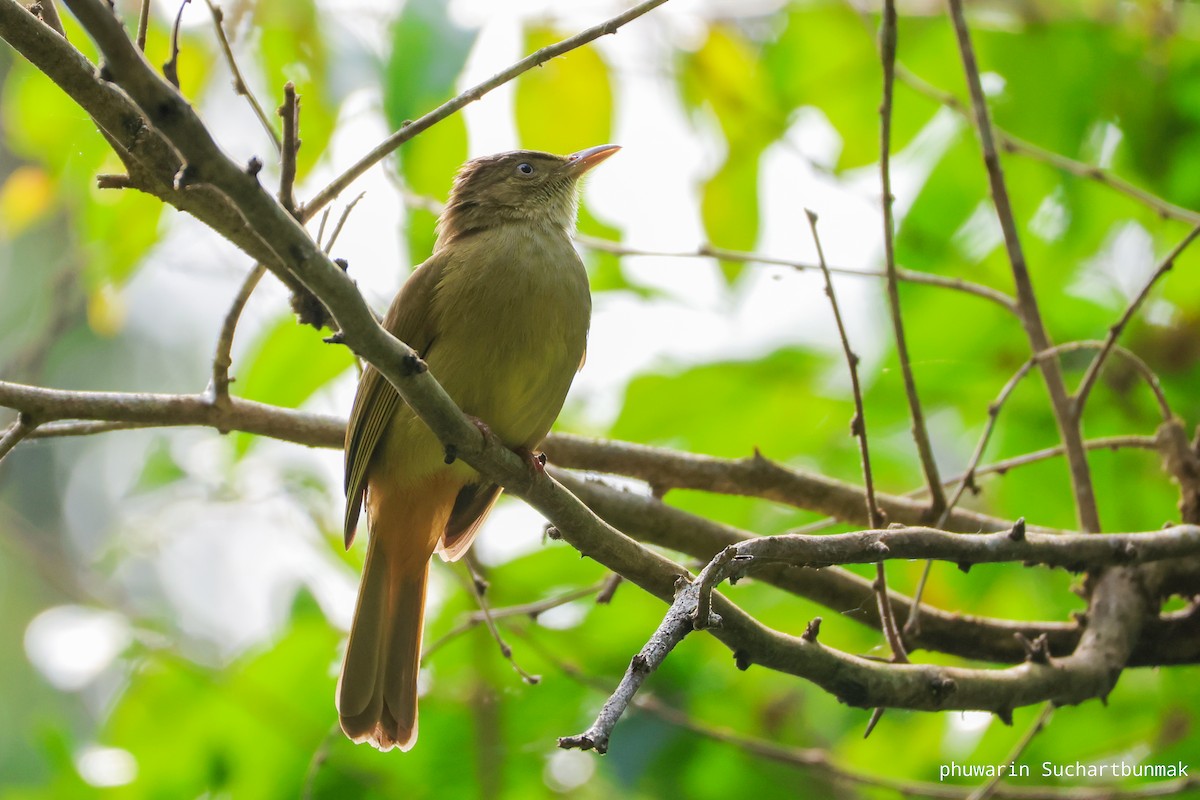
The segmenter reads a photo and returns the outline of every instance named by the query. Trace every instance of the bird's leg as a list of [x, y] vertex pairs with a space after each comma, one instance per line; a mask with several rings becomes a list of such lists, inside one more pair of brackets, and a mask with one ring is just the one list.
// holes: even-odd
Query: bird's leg
[[[531, 472], [538, 473], [545, 473], [546, 454], [523, 447], [516, 447], [511, 450], [526, 462]], [[480, 418], [467, 414], [468, 420], [479, 430], [485, 445], [496, 437], [488, 424]], [[445, 445], [445, 464], [452, 464], [457, 458], [456, 448], [452, 445]]]
[[[478, 429], [483, 439], [484, 446], [495, 436], [489, 425], [481, 419], [470, 414], [466, 414], [467, 419]], [[451, 444], [446, 444], [444, 448], [445, 454], [444, 463], [448, 465], [453, 463], [457, 458], [457, 450], [455, 446]]]

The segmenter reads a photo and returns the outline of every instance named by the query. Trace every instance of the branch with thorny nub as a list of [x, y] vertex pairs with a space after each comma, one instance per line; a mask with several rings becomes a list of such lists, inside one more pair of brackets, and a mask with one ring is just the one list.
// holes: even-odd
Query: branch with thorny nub
[[[382, 330], [345, 273], [322, 251], [293, 216], [259, 184], [256, 174], [224, 156], [187, 101], [152, 69], [102, 0], [66, 0], [105, 55], [98, 75], [74, 49], [13, 0], [0, 0], [0, 35], [47, 72], [95, 118], [130, 170], [130, 182], [194, 214], [243, 246], [278, 276], [307, 287], [329, 308], [340, 327], [341, 339], [385, 376], [431, 428], [468, 463], [544, 513], [570, 544], [665, 601], [672, 601], [677, 580], [688, 577], [680, 565], [636, 543], [600, 519], [550, 476], [532, 476], [518, 457], [495, 443], [485, 443], [428, 372], [405, 369], [416, 357], [412, 350]], [[710, 632], [734, 651], [741, 667], [756, 664], [808, 679], [850, 704], [863, 707], [889, 706], [919, 709], [981, 709], [1007, 716], [1015, 706], [1038, 702], [1074, 703], [1107, 694], [1128, 661], [1153, 605], [1178, 559], [1109, 570], [1096, 581], [1086, 626], [1073, 653], [1045, 665], [1033, 660], [1005, 670], [981, 670], [912, 664], [886, 664], [839, 652], [818, 643], [815, 630], [797, 638], [767, 628], [718, 593], [709, 595], [722, 624]], [[460, 104], [428, 119], [425, 128], [516, 74], [512, 71], [455, 99]], [[592, 40], [657, 5], [663, 0], [642, 4], [592, 30]], [[566, 50], [540, 51], [512, 68], [526, 69]], [[213, 414], [207, 398], [193, 398], [200, 414]], [[317, 197], [327, 203], [340, 190], [339, 185]], [[401, 133], [410, 139], [418, 130], [408, 125]], [[717, 567], [704, 582], [716, 585]], [[311, 202], [304, 211], [313, 213], [320, 205]], [[249, 408], [240, 402], [230, 406], [234, 411]]]

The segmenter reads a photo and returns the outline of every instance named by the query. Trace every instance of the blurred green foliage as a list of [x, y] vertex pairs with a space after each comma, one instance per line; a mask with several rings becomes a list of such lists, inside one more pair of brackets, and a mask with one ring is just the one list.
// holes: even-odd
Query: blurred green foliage
[[[5, 463], [0, 488], [0, 712], [0, 800], [59, 798], [689, 797], [885, 797], [893, 794], [761, 758], [720, 739], [731, 733], [787, 746], [824, 748], [844, 768], [903, 781], [935, 781], [944, 762], [1002, 763], [1038, 709], [1017, 709], [1011, 730], [993, 720], [973, 729], [962, 715], [889, 711], [869, 740], [861, 737], [868, 716], [785, 674], [735, 670], [730, 654], [711, 637], [689, 637], [646, 688], [687, 720], [635, 710], [619, 725], [608, 757], [557, 751], [554, 737], [583, 730], [663, 613], [663, 604], [624, 584], [608, 606], [581, 599], [539, 619], [508, 617], [500, 625], [522, 668], [542, 676], [537, 686], [521, 682], [481, 626], [458, 630], [475, 605], [448, 569], [435, 570], [445, 594], [426, 626], [429, 643], [451, 636], [429, 659], [419, 745], [412, 753], [383, 755], [349, 743], [337, 731], [332, 701], [341, 634], [300, 578], [284, 587], [285, 624], [252, 648], [216, 656], [197, 632], [175, 624], [147, 557], [168, 543], [150, 538], [142, 514], [151, 503], [239, 494], [233, 472], [265, 458], [244, 434], [189, 469], [182, 454], [195, 441], [164, 432], [144, 436], [133, 460], [81, 441], [24, 445]], [[786, 141], [800, 111], [818, 112], [839, 137], [829, 177], [874, 198], [881, 79], [873, 26], [845, 3], [813, 0], [687, 20], [684, 35], [653, 14], [619, 36], [655, 35], [657, 63], [616, 63], [605, 48], [582, 48], [519, 77], [513, 91], [513, 127], [522, 146], [565, 152], [612, 139], [630, 72], [653, 72], [671, 83], [690, 129], [715, 147], [694, 194], [695, 213], [712, 245], [753, 250], [762, 237], [762, 156]], [[127, 331], [123, 305], [140, 272], [162, 269], [154, 254], [175, 214], [141, 194], [97, 191], [94, 176], [120, 167], [88, 118], [7, 47], [0, 54], [0, 376], [62, 387], [193, 391], [211, 356]], [[1200, 14], [1193, 3], [996, 2], [972, 24], [997, 126], [1040, 147], [1105, 169], [1177, 206], [1200, 207]], [[860, 470], [839, 348], [788, 345], [741, 359], [656, 363], [631, 380], [607, 436], [734, 458], [753, 453], [857, 483]], [[1138, 232], [1146, 252], [1162, 256], [1190, 227], [1091, 179], [1072, 176], [1037, 159], [1010, 153], [1002, 161], [1047, 324], [1056, 340], [1102, 338], [1147, 274], [1112, 245], [1121, 230]], [[963, 467], [999, 388], [1029, 355], [1018, 321], [977, 296], [906, 284], [900, 291], [913, 364], [944, 473]], [[905, 150], [939, 117], [957, 121], [904, 206], [896, 240], [901, 266], [1012, 290], [1006, 257], [988, 228], [988, 190], [972, 128], [943, 104], [901, 80], [893, 116], [895, 151]], [[1127, 672], [1107, 702], [1062, 709], [1021, 759], [1031, 764], [1125, 758], [1165, 764], [1200, 753], [1198, 671], [1191, 667]], [[303, 98], [301, 172], [338, 169], [327, 153], [348, 96], [335, 88], [339, 66], [361, 57], [335, 3], [265, 0], [235, 5], [252, 45], [238, 50], [258, 86], [295, 82]], [[454, 96], [481, 33], [437, 0], [412, 0], [374, 21], [385, 32], [371, 78], [377, 113], [391, 131]], [[1200, 254], [1187, 253], [1162, 280], [1122, 341], [1158, 373], [1175, 412], [1190, 426], [1200, 421]], [[117, 608], [128, 617], [135, 641], [96, 682], [81, 690], [54, 689], [22, 654], [27, 625], [42, 609], [66, 603]], [[350, 373], [350, 357], [282, 316], [282, 305], [241, 357], [237, 395], [291, 407], [309, 402]], [[926, 599], [945, 609], [1016, 619], [1064, 620], [1082, 607], [1066, 574], [1011, 567], [935, 566]], [[1112, 530], [1152, 530], [1175, 515], [1175, 490], [1148, 451], [1096, 452], [1092, 461], [1102, 520]], [[890, 346], [864, 366], [866, 414], [879, 486], [895, 493], [920, 487], [898, 362]], [[964, 502], [996, 515], [1067, 528], [1075, 525], [1065, 467], [1053, 460], [979, 480], [982, 493]], [[490, 569], [493, 608], [543, 600], [604, 579], [603, 569], [554, 543]], [[824, 614], [823, 642], [855, 652], [883, 656], [878, 634], [751, 581], [728, 592], [767, 623], [794, 634]], [[468, 154], [468, 127], [458, 114], [401, 147], [395, 169], [411, 191], [444, 200], [450, 175]], [[933, 12], [901, 17], [899, 60], [915, 74], [965, 103], [957, 46], [944, 15]], [[317, 468], [295, 463], [260, 492], [284, 494], [312, 515], [321, 547], [347, 577], [362, 554], [339, 557], [340, 491]], [[1146, 389], [1114, 362], [1088, 403], [1087, 434], [1153, 433], [1158, 412]], [[1058, 442], [1042, 384], [1032, 375], [1007, 402], [987, 459], [1030, 453]], [[759, 533], [777, 533], [814, 520], [812, 513], [741, 498], [672, 491], [667, 503]], [[228, 87], [208, 80], [221, 56], [209, 29], [184, 31], [183, 90], [204, 108], [239, 102]], [[597, 295], [632, 293], [649, 302], [663, 293], [631, 279], [614, 254], [587, 253]], [[108, 788], [86, 781], [80, 755], [96, 745], [126, 752], [137, 770]], [[404, 231], [413, 263], [432, 247], [434, 215], [410, 210]], [[521, 21], [523, 54], [558, 40], [573, 28], [541, 18]], [[70, 478], [75, 461], [87, 461], [128, 516], [94, 499], [102, 490]], [[722, 263], [727, 290], [733, 298], [757, 265]], [[621, 231], [584, 207], [583, 232], [619, 240]], [[911, 593], [921, 565], [891, 564], [892, 586]], [[150, 60], [164, 60], [169, 21], [154, 20]], [[1072, 386], [1088, 361], [1074, 356], [1064, 362]], [[880, 235], [874, 218], [852, 221], [872, 239]], [[69, 35], [90, 54], [85, 34], [68, 19]], [[78, 541], [80, 528], [117, 542]]]

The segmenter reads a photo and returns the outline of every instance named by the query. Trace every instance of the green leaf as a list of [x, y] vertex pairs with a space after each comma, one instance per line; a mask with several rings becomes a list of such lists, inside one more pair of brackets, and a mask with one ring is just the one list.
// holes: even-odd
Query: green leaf
[[82, 232], [89, 257], [83, 272], [89, 289], [94, 293], [109, 284], [119, 286], [125, 283], [135, 272], [144, 257], [159, 240], [159, 222], [163, 214], [164, 204], [157, 198], [133, 190], [97, 191], [82, 208]]
[[178, 464], [171, 453], [169, 441], [164, 437], [157, 437], [146, 455], [142, 470], [137, 482], [137, 490], [142, 491], [150, 491], [170, 484], [186, 476], [186, 472]]
[[[572, 51], [523, 74], [516, 81], [516, 121], [519, 138], [524, 147], [564, 154], [609, 141], [611, 137], [613, 106], [613, 96], [608, 67], [594, 48], [584, 47]], [[526, 30], [524, 46], [525, 52], [533, 52], [565, 38], [561, 33], [547, 28], [534, 27]], [[569, 120], [571, 124], [562, 124], [562, 120]]]
[[225, 670], [209, 670], [168, 654], [151, 654], [134, 674], [102, 729], [101, 742], [126, 749], [137, 759], [138, 771], [134, 782], [115, 791], [122, 797], [193, 797], [206, 794], [269, 798], [297, 797], [314, 752], [334, 724], [333, 703], [334, 682], [329, 671], [337, 639], [311, 599], [300, 601], [289, 632], [268, 651], [242, 660]]
[[[704, 184], [701, 199], [701, 216], [710, 242], [722, 249], [753, 250], [758, 238], [759, 217], [758, 184], [759, 153], [738, 151], [730, 154], [729, 158], [716, 174]], [[727, 280], [732, 284], [745, 268], [745, 263], [721, 261], [721, 268]]]
[[339, 101], [332, 91], [330, 58], [326, 42], [326, 25], [314, 0], [262, 0], [253, 5], [254, 18], [261, 31], [258, 47], [254, 51], [271, 91], [270, 95], [261, 99], [263, 105], [269, 109], [278, 106], [283, 97], [283, 86], [288, 80], [294, 84], [301, 103], [300, 134], [303, 145], [297, 153], [297, 164], [301, 175], [309, 171], [327, 148], [336, 120]]
[[[320, 333], [310, 327], [298, 325], [289, 314], [280, 318], [276, 324], [266, 329], [246, 354], [244, 367], [234, 364], [232, 374], [236, 381], [231, 388], [235, 394], [246, 399], [296, 409], [315, 392], [354, 364], [349, 349], [341, 346], [332, 346], [324, 342]], [[238, 437], [238, 451], [244, 453], [249, 445], [249, 437]]]
[[[439, 0], [414, 0], [408, 2], [392, 28], [392, 38], [383, 76], [383, 100], [386, 119], [393, 130], [432, 110], [453, 96], [456, 81], [475, 42], [477, 31], [460, 27], [450, 19], [448, 6]], [[400, 170], [408, 187], [419, 194], [444, 200], [448, 195], [452, 177], [467, 157], [467, 138], [465, 122], [457, 112], [409, 140], [399, 150]], [[411, 260], [417, 264], [431, 252], [434, 235], [434, 216], [423, 211], [410, 214], [408, 234]]]
[[[851, 7], [841, 4], [805, 4], [787, 13], [785, 26], [775, 39], [764, 46], [763, 62], [771, 91], [784, 113], [804, 105], [819, 108], [843, 139], [837, 167], [844, 169], [875, 163], [879, 157], [879, 105], [882, 95], [882, 70], [878, 62], [871, 34]], [[893, 111], [894, 146], [900, 146], [920, 125], [907, 113]]]

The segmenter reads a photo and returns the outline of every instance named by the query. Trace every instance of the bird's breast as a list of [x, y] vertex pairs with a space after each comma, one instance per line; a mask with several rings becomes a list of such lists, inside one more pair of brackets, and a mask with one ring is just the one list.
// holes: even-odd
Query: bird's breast
[[577, 254], [562, 229], [533, 229], [511, 225], [511, 230], [489, 231], [455, 245], [461, 250], [450, 261], [433, 297], [439, 330], [425, 358], [433, 374], [465, 412], [480, 418], [509, 446], [535, 447], [553, 424], [585, 351], [591, 304], [586, 272]]

